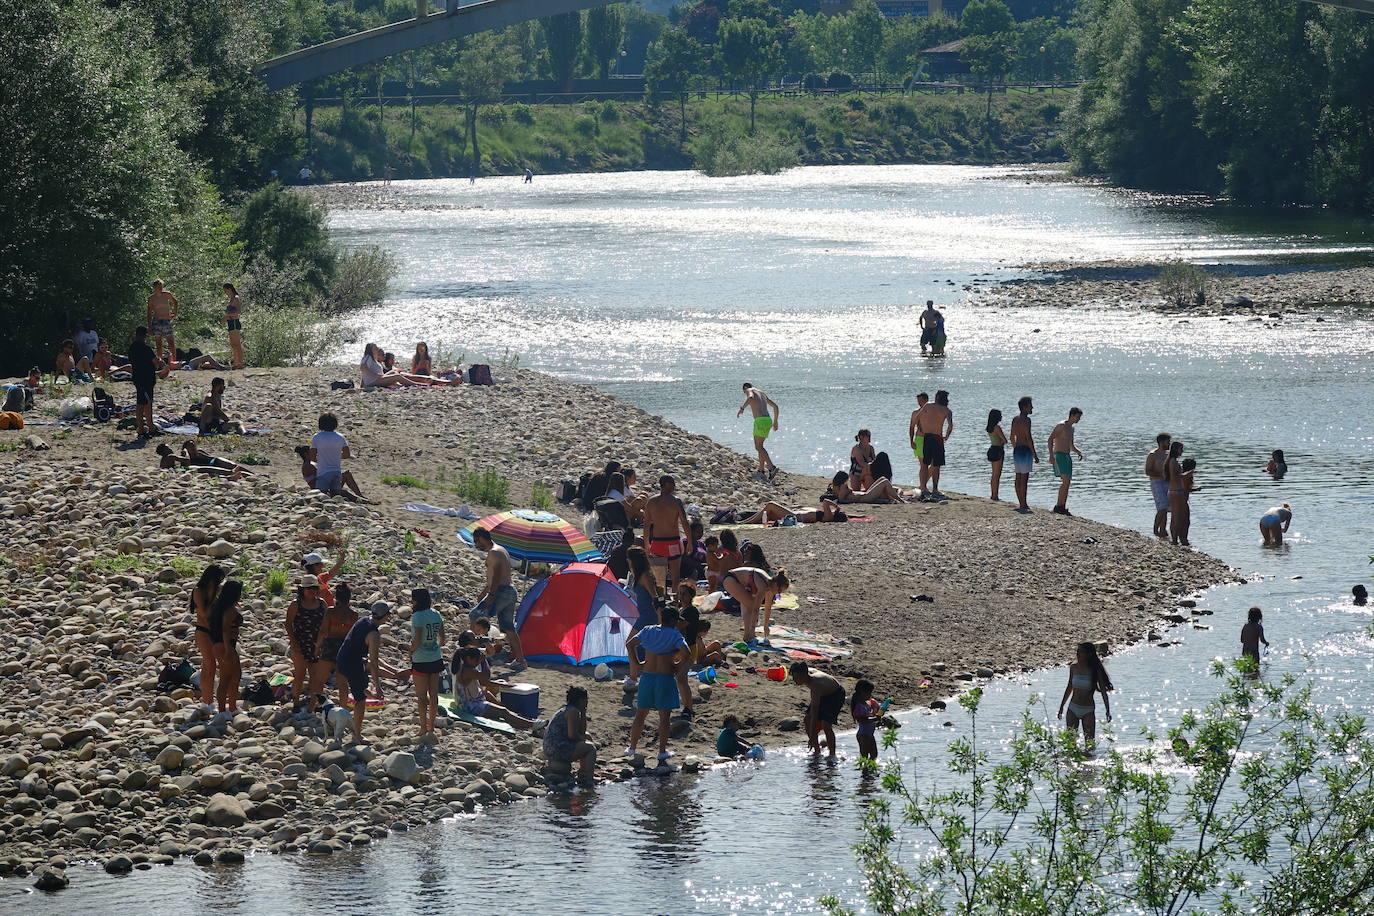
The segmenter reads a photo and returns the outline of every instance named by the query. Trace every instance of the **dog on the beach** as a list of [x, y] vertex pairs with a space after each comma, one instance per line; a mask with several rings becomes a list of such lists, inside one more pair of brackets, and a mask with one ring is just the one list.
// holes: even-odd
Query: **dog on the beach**
[[346, 708], [338, 706], [326, 699], [318, 711], [322, 720], [332, 731], [335, 741], [343, 743], [345, 734], [352, 731], [353, 719], [352, 712]]

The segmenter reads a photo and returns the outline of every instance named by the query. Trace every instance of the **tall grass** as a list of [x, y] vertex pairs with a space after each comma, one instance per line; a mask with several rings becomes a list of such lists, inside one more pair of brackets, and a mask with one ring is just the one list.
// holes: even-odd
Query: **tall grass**
[[434, 490], [456, 494], [469, 502], [502, 510], [509, 507], [510, 481], [493, 469], [478, 471], [464, 468], [451, 477], [441, 470], [438, 480], [433, 481], [407, 474], [385, 475], [381, 479], [385, 484], [407, 488]]

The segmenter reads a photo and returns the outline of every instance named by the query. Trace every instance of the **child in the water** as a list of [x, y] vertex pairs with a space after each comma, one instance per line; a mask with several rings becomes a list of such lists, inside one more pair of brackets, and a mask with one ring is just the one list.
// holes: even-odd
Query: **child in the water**
[[716, 740], [716, 747], [718, 756], [732, 758], [740, 757], [749, 753], [751, 745], [743, 741], [738, 734], [740, 722], [736, 716], [728, 715], [723, 719], [722, 728]]
[[1258, 607], [1249, 608], [1247, 623], [1243, 626], [1240, 637], [1242, 646], [1243, 655], [1252, 658], [1258, 664], [1260, 657], [1260, 646], [1261, 642], [1266, 648], [1270, 645], [1265, 637], [1262, 622], [1262, 610]]
[[876, 759], [878, 755], [876, 736], [876, 728], [882, 716], [880, 705], [874, 698], [874, 684], [866, 679], [860, 679], [855, 686], [851, 708], [851, 713], [858, 726], [856, 736], [861, 758]]

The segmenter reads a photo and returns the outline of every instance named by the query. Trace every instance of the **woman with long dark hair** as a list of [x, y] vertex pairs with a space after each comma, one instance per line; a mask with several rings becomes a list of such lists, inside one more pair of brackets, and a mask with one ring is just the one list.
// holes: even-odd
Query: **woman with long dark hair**
[[[1081, 727], [1084, 739], [1091, 744], [1095, 739], [1095, 693], [1101, 693], [1107, 723], [1112, 719], [1108, 694], [1114, 687], [1099, 657], [1095, 644], [1091, 642], [1080, 642], [1077, 646], [1075, 662], [1070, 665], [1068, 681], [1059, 708], [1058, 717], [1065, 719], [1066, 727], [1071, 731]], [[1065, 714], [1066, 704], [1068, 709], [1067, 718]]]
[[1000, 480], [1002, 473], [1005, 456], [1005, 446], [1008, 440], [1000, 425], [1004, 414], [999, 410], [993, 409], [989, 412], [986, 429], [989, 437], [990, 443], [986, 456], [991, 468], [990, 491], [990, 497], [992, 501], [1000, 501]]
[[241, 300], [234, 284], [225, 282], [223, 286], [223, 290], [229, 298], [226, 307], [225, 320], [231, 352], [231, 368], [237, 370], [243, 369], [245, 365], [241, 338], [242, 332], [241, 318], [242, 314], [242, 305]]
[[214, 709], [217, 657], [210, 630], [210, 612], [226, 576], [225, 570], [217, 564], [211, 564], [203, 572], [189, 599], [189, 608], [194, 617], [194, 630], [196, 646], [201, 658], [200, 687], [202, 704], [208, 709]]
[[215, 698], [220, 716], [231, 716], [236, 713], [242, 672], [241, 661], [238, 649], [238, 640], [243, 621], [239, 606], [243, 591], [243, 583], [237, 580], [229, 580], [223, 584], [210, 610], [209, 619], [210, 637], [216, 651], [217, 661], [217, 683], [215, 687]]

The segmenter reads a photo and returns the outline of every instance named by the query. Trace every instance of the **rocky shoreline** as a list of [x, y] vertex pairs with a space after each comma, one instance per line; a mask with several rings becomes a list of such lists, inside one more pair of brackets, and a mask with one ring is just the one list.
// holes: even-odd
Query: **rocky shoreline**
[[1138, 261], [1107, 261], [1086, 263], [1056, 262], [1022, 265], [1018, 270], [1034, 270], [1041, 276], [967, 286], [971, 298], [985, 303], [1053, 308], [1078, 307], [1149, 309], [1183, 317], [1216, 317], [1239, 318], [1269, 324], [1295, 318], [1323, 320], [1334, 309], [1366, 309], [1374, 305], [1374, 267], [1294, 265], [1201, 265], [1217, 278], [1217, 288], [1205, 305], [1173, 305], [1160, 294], [1156, 279], [1164, 264]]
[[[437, 745], [416, 745], [412, 693], [392, 685], [386, 706], [368, 713], [363, 745], [335, 745], [317, 720], [298, 720], [276, 703], [248, 708], [228, 721], [210, 720], [189, 688], [158, 693], [157, 674], [165, 660], [196, 656], [186, 595], [205, 564], [219, 561], [246, 583], [243, 664], [245, 678], [291, 670], [282, 618], [290, 597], [267, 588], [272, 573], [294, 579], [304, 550], [343, 535], [350, 557], [338, 580], [351, 583], [357, 605], [380, 597], [402, 605], [410, 587], [430, 587], [455, 634], [463, 615], [454, 602], [480, 589], [480, 557], [456, 538], [457, 519], [405, 512], [408, 500], [455, 506], [466, 501], [451, 483], [462, 469], [496, 469], [509, 480], [512, 505], [529, 505], [536, 484], [550, 486], [615, 457], [639, 469], [641, 484], [674, 472], [685, 500], [704, 506], [811, 502], [823, 483], [815, 478], [782, 474], [775, 486], [749, 479], [751, 460], [595, 390], [527, 371], [498, 368], [496, 387], [390, 392], [332, 391], [328, 383], [348, 369], [230, 371], [226, 408], [263, 433], [203, 441], [213, 455], [251, 462], [252, 476], [231, 481], [157, 469], [154, 451], [111, 423], [29, 428], [0, 438], [0, 463], [8, 484], [0, 498], [0, 618], [12, 647], [0, 669], [0, 872], [52, 889], [65, 885], [68, 863], [94, 860], [115, 873], [189, 857], [199, 863], [235, 863], [254, 850], [325, 855], [489, 804], [567, 791], [567, 774], [549, 769], [530, 735], [504, 736], [445, 721]], [[957, 497], [947, 505], [873, 506], [874, 523], [745, 532], [794, 573], [800, 605], [777, 620], [842, 637], [854, 655], [826, 667], [842, 677], [870, 677], [902, 707], [933, 705], [972, 680], [1060, 661], [1072, 642], [1085, 637], [1120, 645], [1167, 625], [1182, 596], [1230, 576], [1213, 558], [1089, 521], [1013, 513], [1003, 504]], [[619, 758], [630, 720], [619, 682], [595, 683], [587, 669], [537, 664], [518, 678], [541, 686], [545, 714], [557, 707], [568, 684], [590, 689], [590, 735], [602, 749], [601, 780], [708, 767], [714, 735], [724, 713], [740, 715], [747, 736], [771, 746], [793, 743], [803, 692], [748, 670], [785, 662], [779, 653], [751, 653], [730, 657], [732, 687], [695, 685], [698, 720], [674, 720], [680, 766], [642, 770]], [[303, 488], [292, 447], [307, 440], [322, 409], [336, 412], [353, 449], [352, 469], [376, 507], [333, 500]], [[181, 373], [159, 388], [160, 410], [179, 412], [202, 395], [213, 373]], [[385, 634], [384, 659], [402, 662], [405, 608]], [[716, 614], [714, 638], [731, 637], [738, 620]], [[48, 398], [29, 419], [55, 415], [58, 400]], [[107, 385], [121, 403], [131, 400], [131, 385]], [[26, 448], [23, 435], [38, 435], [48, 450]], [[909, 547], [918, 532], [924, 548], [918, 557]]]

